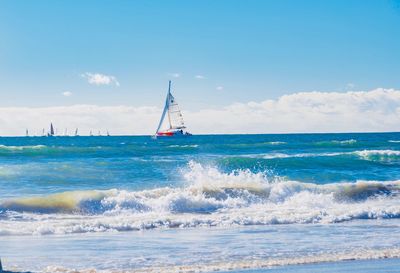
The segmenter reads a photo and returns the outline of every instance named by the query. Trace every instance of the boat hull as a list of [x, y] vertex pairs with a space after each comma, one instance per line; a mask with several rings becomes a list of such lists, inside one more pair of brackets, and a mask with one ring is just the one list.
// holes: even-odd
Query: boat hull
[[187, 137], [193, 135], [187, 132], [184, 132], [180, 130], [178, 131], [167, 131], [157, 132], [155, 136], [157, 138], [168, 138], [183, 137]]

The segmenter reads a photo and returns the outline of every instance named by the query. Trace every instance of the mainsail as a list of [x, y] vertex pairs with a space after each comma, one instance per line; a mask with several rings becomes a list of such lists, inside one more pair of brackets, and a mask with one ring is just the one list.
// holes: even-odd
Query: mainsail
[[169, 81], [169, 86], [165, 104], [164, 108], [159, 124], [157, 128], [156, 133], [156, 135], [167, 121], [166, 127], [168, 127], [164, 129], [170, 130], [173, 129], [184, 129], [185, 127], [183, 117], [178, 104], [177, 102], [171, 93], [171, 81]]

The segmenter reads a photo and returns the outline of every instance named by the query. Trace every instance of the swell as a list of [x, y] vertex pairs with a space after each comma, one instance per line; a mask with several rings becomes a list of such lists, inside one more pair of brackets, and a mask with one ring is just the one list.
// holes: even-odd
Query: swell
[[360, 181], [356, 183], [345, 183], [320, 185], [295, 181], [288, 181], [278, 177], [270, 178], [264, 173], [253, 173], [248, 170], [238, 170], [228, 173], [221, 172], [217, 168], [204, 166], [195, 162], [190, 162], [187, 170], [183, 172], [184, 184], [176, 188], [167, 187], [138, 191], [113, 190], [101, 191], [82, 191], [66, 192], [52, 195], [17, 199], [3, 201], [0, 205], [0, 235], [49, 234], [56, 234], [139, 230], [155, 228], [177, 228], [211, 226], [260, 225], [287, 224], [333, 223], [360, 219], [400, 218], [400, 201], [398, 197], [400, 189], [400, 181], [383, 182], [375, 181]]
[[199, 146], [198, 144], [170, 144], [166, 143], [158, 145], [154, 143], [128, 144], [122, 142], [120, 143], [99, 143], [99, 145], [88, 146], [82, 145], [83, 146], [64, 143], [64, 145], [28, 145], [14, 146], [0, 145], [0, 156], [7, 157], [17, 156], [20, 157], [31, 157], [44, 156], [55, 157], [53, 156], [68, 157], [74, 156], [83, 157], [92, 157], [90, 156], [103, 157], [132, 156], [165, 155], [171, 155], [191, 152], [195, 152]]
[[90, 147], [68, 146], [58, 146], [36, 145], [12, 146], [0, 145], [0, 155], [27, 155], [25, 156], [34, 155], [47, 155], [45, 154], [52, 155], [59, 154], [63, 155], [66, 153], [78, 153], [97, 152], [104, 149], [107, 149], [107, 147], [96, 146]]
[[233, 148], [257, 148], [277, 146], [304, 147], [324, 147], [328, 148], [335, 147], [352, 147], [359, 146], [363, 145], [354, 139], [346, 139], [344, 140], [335, 140], [313, 141], [301, 142], [283, 141], [278, 140], [272, 141], [257, 142], [249, 143], [226, 144], [226, 146]]
[[331, 147], [342, 146], [352, 146], [358, 144], [357, 140], [353, 139], [347, 139], [345, 140], [332, 140], [315, 142], [314, 145], [319, 146]]
[[[268, 173], [273, 174], [285, 175], [295, 180], [300, 179], [304, 181], [319, 183], [317, 184], [347, 181], [354, 181], [362, 179], [367, 180], [375, 179], [378, 180], [388, 180], [399, 179], [397, 168], [400, 166], [400, 151], [390, 150], [359, 150], [355, 151], [319, 152], [299, 153], [272, 152], [261, 154], [228, 155], [215, 159], [215, 164], [226, 170], [243, 169], [250, 169], [254, 171], [258, 171], [269, 170]], [[326, 172], [321, 172], [321, 170], [326, 170]]]
[[252, 154], [237, 156], [240, 157], [257, 158], [268, 159], [305, 158], [328, 157], [356, 158], [365, 160], [376, 161], [381, 161], [400, 160], [400, 151], [396, 150], [370, 150], [365, 149], [365, 150], [346, 151], [328, 152], [320, 152], [316, 153], [310, 152], [306, 153], [292, 153], [276, 152], [272, 152], [264, 154]]

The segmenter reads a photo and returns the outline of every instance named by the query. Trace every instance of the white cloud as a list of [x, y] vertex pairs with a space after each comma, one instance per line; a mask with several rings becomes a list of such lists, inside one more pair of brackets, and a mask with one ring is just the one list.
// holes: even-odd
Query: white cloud
[[[195, 111], [184, 111], [183, 114], [189, 130], [194, 133], [266, 133], [311, 132], [352, 132], [375, 131], [400, 131], [400, 90], [386, 89], [377, 89], [372, 91], [348, 92], [343, 93], [335, 92], [304, 92], [281, 96], [277, 99], [257, 102], [236, 103], [220, 108]], [[162, 110], [155, 107], [75, 105], [69, 106], [34, 108], [20, 107], [6, 107], [0, 108], [0, 127], [3, 135], [23, 135], [26, 127], [32, 133], [40, 134], [42, 128], [47, 128], [51, 121], [62, 131], [66, 128], [72, 129], [78, 127], [81, 134], [88, 134], [91, 129], [95, 132], [108, 130], [113, 134], [153, 134]], [[180, 101], [182, 108], [186, 110], [184, 101]]]
[[120, 86], [120, 84], [116, 78], [115, 76], [96, 73], [87, 72], [80, 75], [87, 80], [89, 84], [98, 85], [111, 85]]
[[204, 79], [205, 79], [205, 76], [201, 75], [195, 75], [196, 80], [197, 79], [201, 79], [199, 80]]
[[177, 78], [181, 77], [181, 74], [179, 73], [169, 73], [167, 74], [171, 77]]
[[72, 95], [72, 92], [68, 91], [64, 91], [66, 92], [62, 92], [62, 95], [68, 97]]
[[281, 96], [275, 100], [267, 100], [259, 102], [239, 103], [233, 104], [222, 109], [207, 109], [186, 115], [189, 122], [190, 127], [201, 132], [230, 133], [278, 133], [301, 132], [348, 132], [383, 131], [400, 131], [400, 91], [391, 89], [377, 89], [366, 92], [348, 92], [344, 93], [332, 92], [304, 92]]
[[222, 86], [218, 86], [217, 85], [216, 90], [220, 91], [224, 89], [224, 87]]

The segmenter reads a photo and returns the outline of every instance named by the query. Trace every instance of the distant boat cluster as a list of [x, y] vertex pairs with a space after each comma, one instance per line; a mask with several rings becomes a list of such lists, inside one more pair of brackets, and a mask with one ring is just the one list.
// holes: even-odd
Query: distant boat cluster
[[[53, 123], [50, 123], [50, 126], [48, 131], [46, 131], [45, 128], [42, 129], [42, 133], [39, 135], [30, 135], [28, 129], [26, 129], [25, 135], [26, 137], [35, 136], [46, 137], [65, 136], [79, 136], [79, 130], [80, 129], [76, 128], [73, 134], [69, 134], [67, 128], [64, 129], [63, 132], [58, 130], [58, 129], [53, 126]], [[105, 131], [107, 132], [103, 135], [101, 131], [99, 129], [97, 133], [98, 134], [94, 134], [92, 130], [90, 130], [89, 136], [110, 136], [110, 134], [108, 130]]]

